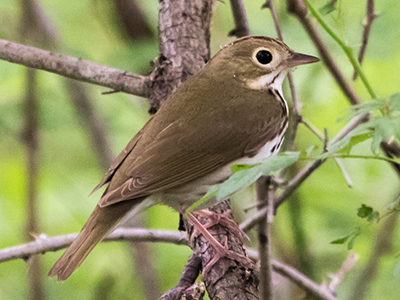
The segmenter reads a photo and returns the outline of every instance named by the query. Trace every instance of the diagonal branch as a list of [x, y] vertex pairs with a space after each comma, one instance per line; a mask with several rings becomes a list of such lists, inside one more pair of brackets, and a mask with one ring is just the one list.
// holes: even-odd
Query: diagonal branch
[[[331, 293], [324, 285], [320, 285], [309, 278], [296, 269], [292, 267], [277, 260], [271, 260], [273, 271], [287, 278], [292, 282], [305, 291], [309, 294], [317, 298], [315, 299], [330, 300], [337, 300], [337, 298], [331, 294]], [[251, 259], [257, 261], [259, 257], [258, 251], [247, 247], [246, 251]]]
[[[283, 191], [274, 201], [274, 208], [275, 210], [285, 201], [290, 197], [293, 193], [310, 175], [326, 161], [326, 159], [320, 159], [313, 162], [308, 163], [287, 185]], [[353, 130], [359, 126], [359, 125], [368, 121], [368, 113], [367, 115], [357, 116], [350, 120], [335, 137], [333, 137], [329, 143], [332, 144], [337, 142], [341, 140], [349, 134]], [[267, 207], [264, 207], [249, 218], [248, 218], [239, 226], [245, 232], [251, 229], [267, 215], [268, 211]]]
[[307, 9], [304, 4], [301, 0], [287, 0], [288, 6], [288, 11], [296, 16], [307, 32], [309, 36], [319, 52], [320, 56], [324, 63], [343, 92], [348, 99], [351, 104], [357, 104], [361, 103], [361, 99], [359, 97], [352, 88], [332, 57], [327, 47], [322, 40], [322, 39], [310, 19], [307, 15]]
[[102, 86], [107, 87], [119, 92], [123, 92], [146, 98], [149, 94], [148, 81], [147, 77], [135, 74], [118, 69], [83, 60], [79, 58], [68, 56], [5, 40], [0, 39], [0, 59], [14, 63], [20, 64], [25, 66], [50, 72], [69, 78]]
[[[378, 17], [375, 13], [375, 0], [367, 0], [366, 11], [366, 16], [363, 22], [362, 44], [359, 50], [358, 56], [358, 60], [360, 64], [361, 64], [365, 55], [366, 50], [368, 43], [371, 30], [373, 21]], [[354, 81], [357, 77], [358, 72], [354, 71], [353, 78]]]

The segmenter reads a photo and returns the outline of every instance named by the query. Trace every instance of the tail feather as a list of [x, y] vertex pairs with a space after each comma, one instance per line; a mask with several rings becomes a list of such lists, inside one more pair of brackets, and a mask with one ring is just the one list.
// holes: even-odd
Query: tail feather
[[77, 237], [58, 260], [50, 270], [48, 275], [52, 277], [56, 275], [59, 281], [64, 281], [78, 268], [93, 249], [114, 227], [129, 210], [139, 203], [141, 199], [131, 200], [125, 201], [101, 208], [97, 205]]

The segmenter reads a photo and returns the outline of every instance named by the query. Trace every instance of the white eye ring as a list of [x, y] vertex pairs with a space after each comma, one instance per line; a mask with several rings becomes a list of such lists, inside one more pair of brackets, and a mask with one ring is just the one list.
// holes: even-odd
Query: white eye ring
[[258, 65], [264, 68], [270, 65], [274, 58], [270, 50], [264, 47], [260, 47], [254, 50], [252, 57], [253, 61]]

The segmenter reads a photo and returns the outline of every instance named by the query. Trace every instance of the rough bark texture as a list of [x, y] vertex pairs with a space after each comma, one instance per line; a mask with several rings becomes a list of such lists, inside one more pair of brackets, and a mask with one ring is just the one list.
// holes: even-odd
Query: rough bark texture
[[151, 106], [150, 113], [155, 113], [160, 106], [162, 101], [166, 99], [176, 88], [190, 76], [198, 72], [210, 58], [210, 25], [213, 0], [196, 1], [182, 0], [160, 0], [159, 17], [159, 36], [160, 41], [159, 52], [159, 56], [156, 62], [156, 67], [150, 77], [150, 85], [151, 89], [150, 102]]
[[[210, 299], [229, 300], [229, 299], [246, 300], [254, 300], [259, 299], [258, 290], [258, 274], [254, 274], [254, 265], [249, 268], [238, 261], [227, 258], [220, 258], [210, 269], [210, 271], [202, 276], [202, 280], [206, 287]], [[248, 256], [243, 247], [243, 243], [241, 237], [236, 235], [232, 230], [218, 224], [207, 229], [211, 234], [224, 246], [229, 250], [244, 256]], [[203, 269], [213, 258], [215, 254], [214, 248], [206, 241], [202, 235], [198, 236], [191, 236], [193, 228], [187, 224], [189, 236], [192, 240], [191, 246], [195, 254], [199, 255], [202, 259]], [[221, 215], [230, 209], [230, 201], [228, 200], [217, 205], [209, 210]], [[200, 222], [206, 223], [207, 219], [199, 218]], [[233, 219], [231, 214], [229, 218]]]

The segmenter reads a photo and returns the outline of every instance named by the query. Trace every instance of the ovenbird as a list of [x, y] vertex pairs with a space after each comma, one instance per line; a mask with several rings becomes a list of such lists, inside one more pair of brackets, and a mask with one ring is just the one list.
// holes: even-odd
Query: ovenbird
[[172, 94], [168, 98], [158, 111], [131, 140], [123, 151], [116, 158], [111, 167], [95, 190], [106, 184], [106, 190], [78, 236], [51, 269], [49, 275], [57, 275], [59, 280], [66, 280], [108, 232], [130, 211], [136, 211], [158, 203], [167, 205], [182, 213], [205, 194], [210, 186], [225, 181], [232, 174], [231, 165], [242, 163], [257, 163], [279, 150], [288, 124], [288, 108], [282, 93], [282, 84], [287, 71], [296, 66], [317, 62], [319, 58], [294, 52], [280, 40], [262, 36], [249, 36], [237, 40], [223, 47], [206, 65], [200, 72], [189, 78]]

